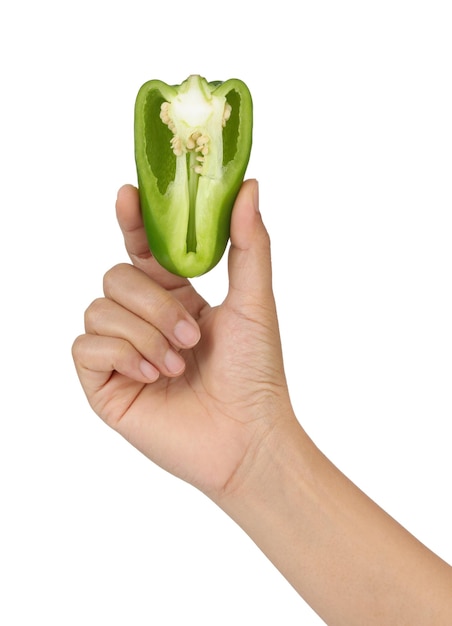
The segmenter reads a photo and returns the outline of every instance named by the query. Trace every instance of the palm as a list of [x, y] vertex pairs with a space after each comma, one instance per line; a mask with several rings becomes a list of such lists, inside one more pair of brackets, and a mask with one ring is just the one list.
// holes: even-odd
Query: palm
[[[280, 374], [273, 358], [266, 361], [274, 365], [267, 370], [261, 366], [266, 360], [263, 354], [277, 339], [274, 329], [241, 320], [228, 305], [227, 301], [219, 307], [211, 308], [196, 294], [189, 284], [167, 276], [181, 300], [198, 320], [202, 338], [197, 346], [184, 354], [186, 365], [184, 374], [176, 378], [161, 377], [157, 382], [145, 386], [115, 373], [102, 391], [102, 403], [105, 418], [136, 447], [161, 466], [205, 491], [221, 489], [240, 464], [256, 434], [266, 427], [259, 418], [263, 413], [267, 393], [274, 388]], [[262, 391], [250, 397], [250, 388]], [[151, 273], [151, 269], [141, 264], [141, 268]], [[252, 380], [246, 376], [243, 372], [249, 372]], [[123, 412], [124, 404], [129, 408]]]

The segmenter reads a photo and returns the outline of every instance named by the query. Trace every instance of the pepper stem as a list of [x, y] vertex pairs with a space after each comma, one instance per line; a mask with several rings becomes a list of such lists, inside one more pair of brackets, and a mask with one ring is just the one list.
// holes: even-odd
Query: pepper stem
[[195, 168], [198, 164], [195, 152], [189, 151], [187, 155], [188, 191], [189, 195], [189, 209], [187, 229], [186, 246], [187, 252], [196, 252], [197, 247], [196, 228], [196, 203], [198, 187], [199, 175], [196, 173]]

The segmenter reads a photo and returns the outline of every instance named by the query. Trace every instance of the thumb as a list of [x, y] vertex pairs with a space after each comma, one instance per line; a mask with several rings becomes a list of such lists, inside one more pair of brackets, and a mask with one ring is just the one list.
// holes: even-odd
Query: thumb
[[259, 303], [266, 304], [269, 297], [273, 303], [270, 246], [270, 240], [259, 211], [258, 184], [257, 180], [247, 180], [243, 184], [236, 199], [231, 218], [229, 262], [228, 260], [229, 276], [229, 290], [227, 298], [228, 303], [240, 307], [247, 304]]

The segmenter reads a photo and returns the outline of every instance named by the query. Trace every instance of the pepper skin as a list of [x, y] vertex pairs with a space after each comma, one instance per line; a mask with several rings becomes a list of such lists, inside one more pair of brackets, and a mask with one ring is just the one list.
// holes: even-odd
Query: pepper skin
[[224, 82], [210, 82], [198, 75], [192, 75], [180, 85], [172, 86], [158, 80], [149, 80], [139, 89], [135, 106], [135, 156], [141, 207], [150, 250], [159, 263], [171, 272], [184, 277], [193, 277], [206, 273], [218, 263], [224, 252], [228, 241], [232, 207], [243, 180], [250, 156], [252, 140], [253, 109], [251, 96], [247, 87], [241, 80], [231, 79]]

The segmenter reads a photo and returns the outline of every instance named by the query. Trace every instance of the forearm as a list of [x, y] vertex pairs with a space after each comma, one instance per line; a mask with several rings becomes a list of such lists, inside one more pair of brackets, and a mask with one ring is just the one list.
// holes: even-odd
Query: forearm
[[228, 494], [220, 504], [225, 510], [250, 536], [300, 594], [330, 626], [408, 625], [452, 625], [452, 568], [426, 548], [347, 479], [316, 447], [296, 423], [291, 421], [268, 437], [256, 457], [254, 467], [240, 487]]

